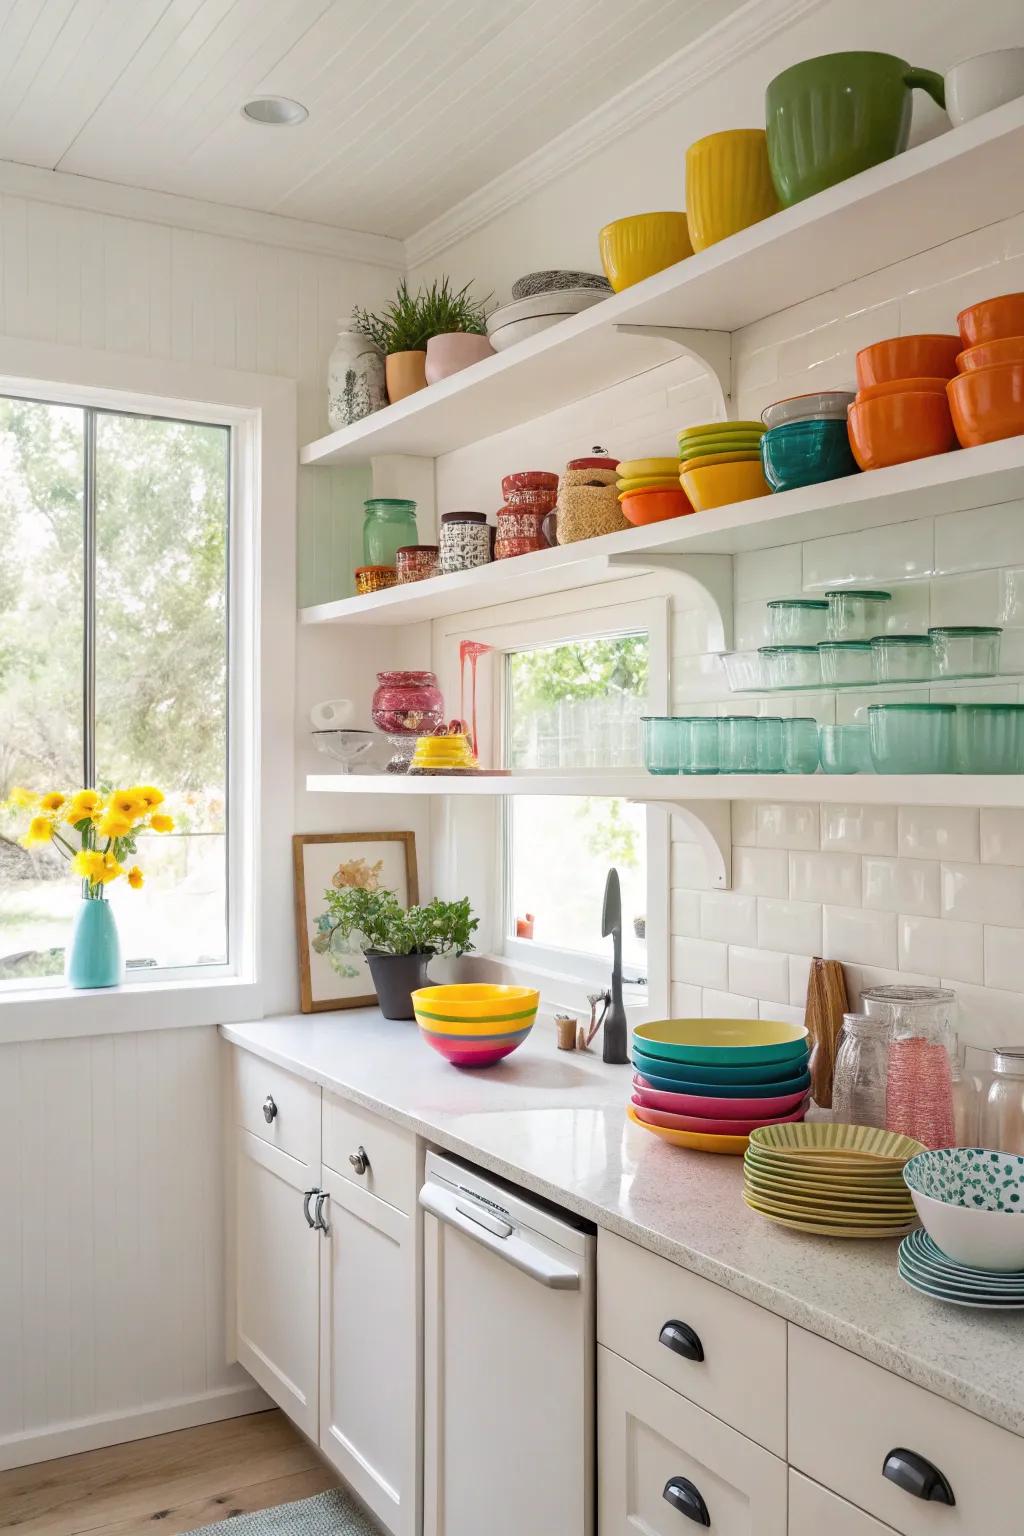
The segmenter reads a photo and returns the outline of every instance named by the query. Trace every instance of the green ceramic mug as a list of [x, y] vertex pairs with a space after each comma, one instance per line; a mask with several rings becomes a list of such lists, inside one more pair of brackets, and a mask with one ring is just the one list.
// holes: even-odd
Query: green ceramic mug
[[913, 88], [923, 88], [940, 107], [945, 107], [943, 76], [933, 71], [915, 68], [896, 56], [874, 52], [843, 52], [820, 56], [794, 65], [771, 81], [766, 92], [766, 133], [771, 174], [781, 203], [787, 207], [842, 181], [905, 150], [909, 138]]

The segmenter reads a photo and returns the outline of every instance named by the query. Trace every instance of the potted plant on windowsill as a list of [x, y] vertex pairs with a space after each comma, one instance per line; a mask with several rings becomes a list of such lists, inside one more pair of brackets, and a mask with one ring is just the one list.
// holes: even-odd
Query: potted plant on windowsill
[[472, 937], [480, 922], [472, 914], [468, 898], [449, 903], [436, 899], [424, 906], [414, 906], [404, 911], [392, 891], [347, 887], [325, 891], [326, 911], [319, 921], [320, 930], [314, 943], [329, 946], [334, 934], [343, 939], [355, 933], [366, 957], [382, 1014], [389, 1019], [404, 1020], [414, 1018], [411, 993], [420, 987], [429, 984], [428, 961], [445, 953], [458, 957], [474, 948]]
[[476, 301], [469, 296], [469, 283], [456, 292], [452, 292], [449, 278], [445, 277], [439, 282], [435, 281], [423, 295], [422, 301], [428, 326], [428, 337], [425, 370], [426, 382], [432, 384], [495, 353], [486, 333], [486, 300]]
[[430, 334], [422, 293], [410, 294], [406, 281], [402, 279], [393, 298], [378, 315], [358, 307], [353, 310], [353, 328], [367, 337], [385, 355], [385, 372], [388, 398], [391, 404], [426, 387], [426, 350]]

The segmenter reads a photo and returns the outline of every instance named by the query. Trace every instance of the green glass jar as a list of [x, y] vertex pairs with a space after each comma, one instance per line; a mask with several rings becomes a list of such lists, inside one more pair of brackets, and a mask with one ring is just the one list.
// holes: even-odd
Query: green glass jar
[[365, 565], [395, 567], [396, 552], [400, 548], [419, 543], [416, 521], [416, 503], [410, 500], [391, 498], [372, 498], [364, 501], [363, 548], [363, 561]]

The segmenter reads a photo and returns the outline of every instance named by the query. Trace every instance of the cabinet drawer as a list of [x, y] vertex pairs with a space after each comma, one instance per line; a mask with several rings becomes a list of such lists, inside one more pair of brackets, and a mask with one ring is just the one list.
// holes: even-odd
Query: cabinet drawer
[[[416, 1136], [359, 1107], [325, 1092], [323, 1103], [323, 1163], [345, 1179], [407, 1214], [415, 1212], [418, 1190]], [[365, 1171], [360, 1172], [352, 1157], [361, 1167], [360, 1150], [365, 1156]]]
[[847, 1536], [891, 1536], [891, 1528], [883, 1525], [870, 1516], [796, 1472], [791, 1471], [789, 1477], [789, 1536]]
[[[814, 1335], [791, 1325], [789, 1344], [789, 1460], [797, 1468], [907, 1536], [1020, 1536], [1022, 1520], [1014, 1470], [1024, 1459], [1024, 1440]], [[956, 1500], [953, 1507], [916, 1496], [882, 1475], [883, 1464], [893, 1450], [903, 1450], [925, 1459], [946, 1477]]]
[[318, 1168], [320, 1161], [320, 1088], [238, 1047], [230, 1047], [233, 1064], [232, 1088], [235, 1123], [242, 1126], [258, 1138], [313, 1168]]
[[786, 1455], [786, 1322], [745, 1299], [615, 1235], [601, 1232], [598, 1243], [598, 1341], [782, 1457]]
[[[599, 1527], [603, 1536], [679, 1536], [688, 1513], [678, 1501], [688, 1501], [696, 1525], [708, 1524], [717, 1536], [786, 1536], [786, 1464], [606, 1348], [598, 1347]], [[701, 1500], [709, 1518], [701, 1519], [696, 1506]]]

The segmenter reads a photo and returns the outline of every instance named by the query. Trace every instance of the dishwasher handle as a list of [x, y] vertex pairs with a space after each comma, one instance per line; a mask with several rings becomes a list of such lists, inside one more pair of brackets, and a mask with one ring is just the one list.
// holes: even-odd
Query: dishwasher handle
[[462, 1232], [545, 1286], [553, 1289], [578, 1290], [582, 1284], [579, 1270], [555, 1259], [517, 1234], [513, 1227], [504, 1237], [481, 1223], [490, 1215], [481, 1210], [481, 1222], [475, 1219], [469, 1202], [460, 1199], [456, 1193], [434, 1183], [427, 1183], [420, 1189], [419, 1202], [425, 1211]]

